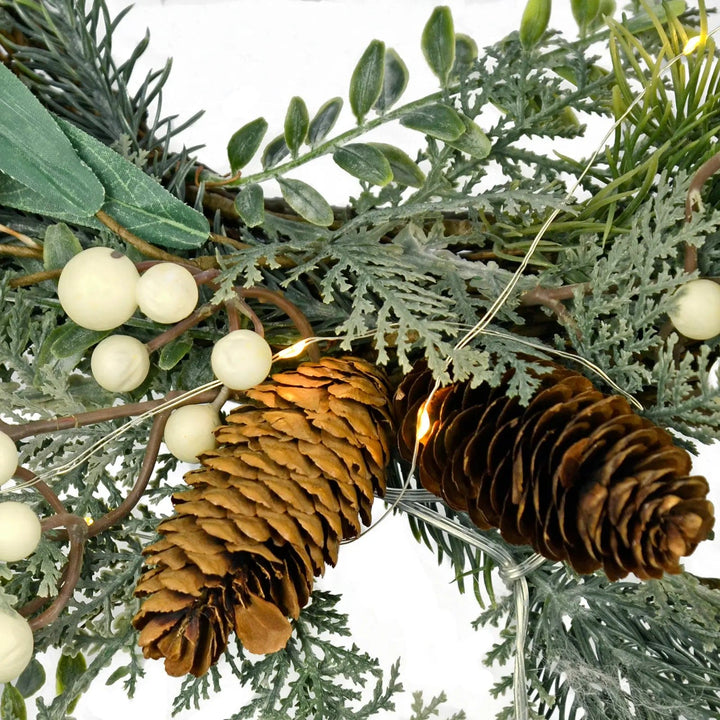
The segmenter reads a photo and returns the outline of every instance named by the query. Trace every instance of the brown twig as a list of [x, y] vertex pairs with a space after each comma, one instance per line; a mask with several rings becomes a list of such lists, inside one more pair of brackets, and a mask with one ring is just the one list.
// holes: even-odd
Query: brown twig
[[211, 303], [207, 303], [199, 307], [190, 315], [177, 323], [166, 331], [157, 336], [145, 344], [149, 354], [168, 344], [179, 337], [185, 332], [216, 312], [220, 306]]
[[42, 250], [42, 245], [37, 242], [28, 236], [5, 225], [0, 222], [0, 231], [10, 235], [18, 240], [28, 247]]
[[42, 250], [39, 250], [23, 246], [13, 245], [9, 245], [4, 243], [0, 243], [0, 255], [7, 255], [17, 257], [22, 257], [38, 259], [42, 259]]
[[43, 481], [38, 479], [36, 474], [24, 467], [18, 466], [15, 471], [14, 477], [19, 478], [24, 482], [29, 484], [40, 493], [56, 513], [63, 514], [68, 512], [65, 506], [53, 490]]
[[[694, 175], [689, 186], [686, 197], [685, 208], [685, 222], [689, 224], [692, 220], [694, 207], [701, 208], [701, 190], [703, 186], [714, 174], [720, 170], [720, 153], [716, 153], [701, 166]], [[686, 244], [685, 249], [684, 264], [684, 268], [687, 273], [691, 273], [697, 270], [698, 266], [698, 253], [696, 247]]]
[[52, 269], [29, 274], [14, 278], [9, 281], [9, 285], [14, 288], [35, 285], [47, 280], [57, 279], [61, 273], [62, 269]]
[[185, 259], [167, 252], [143, 240], [127, 229], [102, 210], [99, 210], [95, 216], [98, 220], [120, 237], [148, 257], [159, 260], [178, 263], [184, 265], [198, 265], [193, 259]]

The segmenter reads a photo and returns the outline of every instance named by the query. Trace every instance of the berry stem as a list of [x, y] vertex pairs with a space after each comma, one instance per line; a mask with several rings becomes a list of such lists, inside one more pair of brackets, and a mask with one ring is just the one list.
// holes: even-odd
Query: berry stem
[[[694, 175], [689, 186], [686, 198], [685, 207], [685, 222], [689, 224], [692, 220], [693, 214], [693, 208], [702, 209], [701, 200], [701, 190], [703, 186], [720, 168], [720, 153], [716, 153], [704, 163], [700, 167]], [[684, 269], [688, 273], [695, 272], [698, 268], [698, 255], [697, 248], [693, 246], [685, 245]]]
[[185, 332], [216, 312], [221, 306], [210, 303], [208, 303], [199, 307], [190, 315], [177, 323], [167, 330], [145, 344], [149, 354], [168, 344], [179, 337]]

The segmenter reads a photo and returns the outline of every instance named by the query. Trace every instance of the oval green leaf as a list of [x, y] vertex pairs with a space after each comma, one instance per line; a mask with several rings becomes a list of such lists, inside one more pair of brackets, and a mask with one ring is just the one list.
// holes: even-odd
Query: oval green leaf
[[447, 142], [455, 140], [466, 131], [466, 127], [459, 113], [449, 106], [441, 103], [436, 103], [411, 112], [403, 116], [400, 120], [401, 125], [424, 133]]
[[93, 137], [68, 122], [58, 118], [57, 123], [72, 144], [81, 160], [89, 166], [103, 184], [106, 195], [102, 210], [125, 228], [150, 243], [164, 247], [184, 249], [194, 249], [203, 244], [209, 236], [209, 225], [205, 217], [170, 193], [159, 183], [135, 165]]
[[339, 97], [335, 97], [325, 103], [318, 111], [310, 123], [308, 131], [307, 143], [313, 147], [326, 137], [335, 124], [340, 113], [344, 101]]
[[284, 126], [284, 133], [285, 141], [293, 157], [296, 157], [300, 147], [305, 141], [307, 136], [309, 125], [309, 116], [306, 104], [301, 97], [296, 96], [291, 99], [286, 115]]
[[385, 55], [384, 74], [381, 92], [374, 106], [378, 112], [383, 113], [390, 109], [401, 96], [407, 87], [409, 75], [406, 65], [394, 49], [388, 48]]
[[474, 62], [478, 56], [478, 48], [477, 44], [473, 38], [467, 35], [458, 33], [455, 37], [455, 60], [452, 71], [453, 76], [468, 72], [472, 67]]
[[284, 135], [280, 135], [269, 142], [264, 151], [261, 160], [263, 168], [266, 169], [273, 167], [283, 159], [289, 155], [289, 149], [285, 141]]
[[422, 51], [428, 64], [433, 72], [438, 78], [443, 88], [447, 85], [449, 76], [455, 60], [455, 38], [454, 25], [451, 10], [446, 6], [438, 6], [433, 11], [423, 30], [421, 42]]
[[35, 658], [33, 658], [15, 682], [15, 686], [24, 698], [30, 697], [39, 691], [45, 683], [46, 679], [45, 671], [41, 663]]
[[264, 211], [264, 194], [262, 188], [259, 184], [252, 183], [241, 187], [239, 192], [234, 201], [235, 207], [242, 221], [249, 227], [255, 227], [262, 224], [265, 216]]
[[170, 370], [174, 367], [189, 353], [193, 346], [193, 338], [181, 337], [167, 345], [163, 346], [158, 357], [158, 367], [163, 370]]
[[351, 108], [359, 124], [361, 124], [365, 116], [373, 106], [380, 95], [382, 89], [384, 72], [385, 46], [383, 42], [374, 39], [366, 49], [355, 67], [350, 81], [349, 97]]
[[227, 153], [232, 173], [235, 173], [247, 164], [254, 156], [258, 150], [268, 128], [268, 123], [264, 118], [260, 117], [245, 125], [235, 132], [228, 143], [227, 148]]
[[488, 137], [477, 124], [465, 116], [461, 116], [466, 128], [464, 133], [459, 136], [455, 141], [448, 141], [448, 145], [457, 149], [467, 154], [476, 159], [484, 159], [489, 155], [492, 148], [492, 143]]
[[[58, 695], [62, 694], [71, 689], [87, 670], [87, 664], [84, 656], [81, 652], [73, 656], [63, 654], [58, 663], [56, 674], [56, 691]], [[81, 693], [77, 693], [67, 708], [67, 714], [72, 713], [79, 699]]]
[[361, 180], [368, 182], [374, 185], [383, 186], [392, 180], [393, 174], [389, 162], [380, 150], [368, 144], [358, 143], [351, 143], [344, 146], [337, 148], [333, 154], [334, 161], [345, 171]]
[[100, 331], [83, 328], [68, 320], [63, 324], [53, 330], [47, 337], [43, 344], [48, 346], [53, 357], [60, 359], [72, 356], [83, 352], [109, 335], [111, 331]]
[[395, 146], [383, 143], [368, 143], [373, 147], [379, 150], [385, 157], [389, 163], [393, 174], [393, 179], [397, 184], [413, 187], [421, 187], [425, 180], [425, 175], [418, 165], [403, 151]]
[[45, 270], [59, 269], [63, 267], [72, 257], [82, 251], [82, 245], [75, 235], [65, 223], [59, 223], [46, 228], [43, 246], [43, 262]]
[[105, 195], [103, 186], [90, 167], [83, 163], [75, 150], [52, 116], [33, 95], [30, 90], [6, 67], [0, 62], [0, 170], [14, 181], [8, 193], [3, 192], [0, 197], [1, 203], [14, 208], [13, 199], [18, 185], [28, 190], [18, 194], [24, 204], [20, 209], [63, 219], [75, 217], [92, 217], [102, 206]]
[[306, 183], [296, 179], [278, 178], [277, 180], [283, 197], [290, 207], [303, 218], [312, 224], [324, 227], [329, 226], [334, 220], [334, 215], [331, 207], [319, 192]]
[[0, 720], [27, 720], [27, 711], [24, 699], [18, 689], [9, 683], [7, 683], [0, 698]]

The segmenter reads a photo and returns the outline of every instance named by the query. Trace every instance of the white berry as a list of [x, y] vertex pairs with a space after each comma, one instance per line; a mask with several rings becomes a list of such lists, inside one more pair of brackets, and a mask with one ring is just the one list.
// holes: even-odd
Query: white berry
[[189, 315], [195, 309], [198, 299], [198, 289], [192, 274], [185, 268], [174, 263], [167, 262], [158, 264], [151, 267], [141, 276], [137, 284], [137, 302], [140, 309], [146, 316], [156, 322], [165, 324], [176, 323]]
[[149, 371], [150, 363], [148, 352], [143, 343], [131, 336], [116, 334], [108, 337], [101, 341], [95, 348], [91, 357], [91, 368], [93, 376], [100, 386], [112, 392], [126, 392], [137, 388], [145, 379]]
[[263, 381], [269, 373], [272, 363], [272, 350], [266, 341], [258, 334], [250, 330], [241, 329], [231, 332], [216, 342], [213, 348], [211, 356], [211, 364], [214, 374], [223, 384], [232, 389], [239, 390], [245, 390], [253, 387]]
[[706, 340], [720, 334], [720, 285], [710, 280], [704, 279], [696, 279], [688, 282], [681, 286], [674, 297], [675, 307], [669, 313], [670, 319], [677, 330], [686, 337], [699, 340]]
[[77, 254], [66, 264], [61, 273], [58, 284], [58, 297], [65, 312], [77, 325], [94, 330], [106, 330], [113, 329], [121, 325], [131, 317], [137, 308], [136, 287], [139, 275], [132, 261], [117, 251], [107, 247], [92, 247]]
[[220, 424], [219, 414], [211, 405], [205, 404], [182, 406], [171, 413], [164, 431], [164, 441], [171, 453], [179, 460], [190, 463], [197, 463], [199, 454], [215, 448], [217, 444], [214, 431]]
[[6, 433], [0, 431], [0, 487], [13, 477], [18, 464], [18, 452], [14, 442]]
[[25, 558], [34, 552], [41, 538], [41, 525], [38, 517], [28, 505], [20, 502], [10, 501], [0, 503], [0, 562], [14, 562]]
[[0, 608], [0, 683], [10, 682], [16, 679], [30, 662], [33, 654], [34, 644], [33, 633], [27, 621], [20, 614], [13, 610]]

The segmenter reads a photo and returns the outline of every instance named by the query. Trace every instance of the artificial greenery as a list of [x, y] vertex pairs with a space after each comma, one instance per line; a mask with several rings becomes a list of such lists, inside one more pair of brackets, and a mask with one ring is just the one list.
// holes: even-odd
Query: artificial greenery
[[[546, 28], [550, 3], [531, 1], [518, 31], [479, 52], [472, 38], [456, 31], [449, 8], [433, 10], [420, 43], [439, 86], [438, 93], [404, 102], [409, 70], [396, 52], [379, 40], [371, 41], [349, 80], [348, 103], [329, 87], [330, 98], [313, 116], [300, 96], [290, 99], [283, 128], [269, 128], [265, 118], [247, 118], [228, 141], [229, 177], [206, 171], [190, 150], [177, 150], [183, 127], [155, 109], [170, 66], [135, 83], [135, 65], [148, 43], [145, 37], [125, 61], [112, 56], [112, 35], [123, 14], [112, 19], [102, 0], [0, 0], [0, 80], [14, 99], [3, 118], [26, 109], [33, 123], [8, 122], [0, 136], [0, 222], [32, 243], [3, 238], [0, 248], [0, 402], [8, 424], [67, 416], [111, 406], [118, 400], [91, 380], [87, 350], [104, 336], [67, 322], [56, 298], [57, 271], [79, 248], [102, 244], [120, 249], [135, 260], [169, 256], [218, 270], [216, 291], [202, 290], [204, 302], [234, 299], [237, 285], [281, 290], [309, 319], [317, 335], [336, 337], [323, 351], [365, 354], [397, 379], [423, 355], [440, 380], [499, 381], [513, 367], [512, 391], [527, 403], [537, 383], [532, 368], [558, 351], [576, 353], [641, 402], [647, 416], [685, 438], [708, 442], [717, 436], [720, 419], [712, 369], [718, 341], [695, 343], [679, 338], [665, 320], [672, 291], [692, 276], [717, 276], [720, 229], [716, 187], [709, 183], [701, 204], [688, 219], [684, 205], [693, 174], [717, 152], [720, 65], [712, 38], [667, 72], [664, 63], [680, 54], [690, 34], [708, 31], [705, 4], [633, 2], [612, 20], [612, 2], [572, 3], [580, 37], [572, 40]], [[712, 582], [687, 575], [641, 584], [608, 582], [601, 574], [579, 578], [564, 567], [547, 563], [528, 572], [529, 618], [526, 653], [528, 717], [707, 718], [720, 712], [718, 649], [720, 603]], [[122, 682], [130, 695], [142, 679], [143, 665], [132, 624], [142, 547], [154, 538], [159, 518], [170, 511], [168, 498], [182, 483], [173, 457], [161, 453], [143, 498], [123, 521], [87, 540], [76, 589], [64, 613], [36, 633], [36, 648], [62, 647], [57, 696], [49, 705], [37, 699], [37, 718], [64, 719], [83, 692], [112, 659], [116, 667], [108, 682]], [[201, 706], [202, 698], [238, 683], [251, 687], [254, 698], [232, 718], [367, 718], [392, 707], [401, 688], [396, 664], [384, 673], [378, 662], [345, 641], [350, 631], [331, 594], [316, 591], [285, 651], [251, 660], [238, 645], [206, 677], [185, 681], [172, 711]], [[73, 470], [52, 478], [52, 489], [75, 516], [98, 519], [122, 503], [141, 469], [149, 427], [139, 423], [114, 438]], [[461, 592], [469, 579], [484, 610], [478, 623], [504, 624], [504, 640], [488, 654], [488, 662], [508, 662], [518, 635], [512, 595], [495, 592], [497, 558], [462, 535], [410, 514], [413, 533], [451, 564]], [[210, 382], [210, 343], [228, 330], [227, 320], [215, 314], [162, 348], [145, 383], [122, 399], [128, 404]], [[65, 542], [48, 533], [33, 556], [0, 571], [0, 601], [17, 606], [56, 595], [67, 553]], [[44, 471], [71, 461], [118, 426], [109, 420], [23, 439], [21, 464]], [[357, 196], [338, 209], [292, 172], [324, 155], [360, 181]], [[49, 672], [34, 661], [16, 683], [5, 687], [0, 704], [3, 719], [21, 718]], [[424, 144], [416, 154], [364, 137], [395, 121], [417, 132]], [[299, 336], [281, 311], [252, 305], [274, 346], [291, 345]], [[582, 140], [588, 116], [620, 121], [607, 145], [596, 157]], [[487, 330], [462, 347], [461, 338], [493, 305], [524, 259], [529, 261]], [[32, 140], [40, 136], [64, 149], [63, 163], [49, 172]], [[531, 140], [578, 139], [576, 156], [540, 152]], [[436, 717], [444, 699], [414, 697], [414, 719]], [[147, 342], [164, 330], [147, 319], [132, 318], [127, 330]], [[470, 522], [436, 502], [430, 508], [478, 537]], [[48, 514], [34, 487], [11, 492]], [[355, 116], [354, 129], [332, 134], [341, 112]], [[699, 248], [698, 267], [685, 272], [687, 248]], [[278, 180], [282, 198], [266, 198], [265, 181]], [[528, 259], [531, 243], [552, 212], [556, 215]], [[247, 175], [242, 169], [259, 154], [263, 170]], [[579, 192], [568, 198], [566, 178], [579, 181]], [[529, 554], [525, 548], [508, 550], [518, 562]], [[504, 693], [513, 685], [510, 675], [495, 690]], [[140, 186], [157, 202], [144, 205]]]

